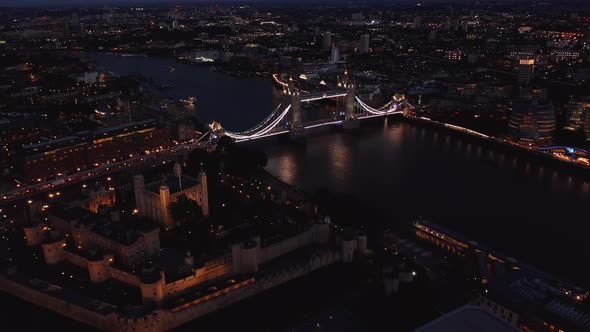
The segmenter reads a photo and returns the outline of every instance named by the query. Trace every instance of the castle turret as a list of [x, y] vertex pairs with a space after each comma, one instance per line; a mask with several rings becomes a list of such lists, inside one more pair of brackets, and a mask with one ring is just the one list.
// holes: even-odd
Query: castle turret
[[151, 267], [144, 268], [140, 286], [141, 290], [142, 298], [144, 304], [152, 303], [159, 304], [163, 303], [165, 296], [165, 275], [163, 271], [156, 271], [154, 266], [149, 266]]
[[233, 273], [238, 274], [247, 273], [256, 273], [258, 270], [259, 260], [260, 242], [260, 238], [261, 237], [257, 236], [252, 239], [239, 243], [235, 243], [231, 245], [232, 257], [232, 269]]
[[173, 167], [173, 172], [176, 177], [180, 177], [182, 174], [182, 168], [180, 164], [181, 163], [176, 162]]
[[52, 240], [42, 244], [43, 253], [44, 255], [45, 263], [51, 265], [56, 264], [64, 260], [64, 249], [66, 244], [64, 239], [60, 239], [56, 240]]
[[362, 233], [356, 236], [357, 246], [357, 253], [360, 255], [366, 255], [367, 253], [367, 238], [366, 234]]
[[160, 221], [163, 226], [167, 227], [171, 227], [173, 222], [169, 212], [170, 196], [170, 191], [169, 187], [165, 185], [161, 185], [159, 189], [160, 207], [161, 212], [161, 216]]
[[44, 234], [44, 230], [47, 229], [47, 226], [43, 224], [39, 223], [37, 224], [32, 226], [28, 226], [24, 227], [25, 236], [27, 241], [27, 245], [30, 246], [36, 246], [40, 244], [42, 242]]
[[242, 272], [247, 273], [254, 273], [258, 272], [258, 246], [256, 240], [251, 240], [244, 243], [242, 249]]
[[152, 257], [158, 254], [160, 250], [160, 241], [159, 234], [160, 228], [156, 227], [149, 229], [144, 229], [140, 230], [141, 234], [143, 238], [144, 248], [144, 255], [147, 257]]
[[142, 174], [138, 174], [134, 176], [133, 181], [135, 199], [136, 205], [137, 210], [138, 209], [140, 217], [141, 216], [145, 216], [145, 210], [146, 208], [144, 202], [144, 196], [143, 198], [145, 187], [144, 178]]
[[182, 168], [180, 164], [181, 163], [176, 162], [173, 167], [173, 171], [174, 175], [178, 180], [179, 184], [179, 188], [182, 188]]
[[355, 248], [356, 241], [353, 238], [349, 237], [344, 237], [342, 240], [341, 246], [342, 252], [342, 261], [345, 263], [349, 263], [353, 261]]
[[241, 247], [241, 243], [234, 243], [231, 245], [232, 261], [232, 271], [234, 274], [238, 274], [242, 272], [242, 262]]
[[313, 234], [313, 243], [324, 244], [328, 243], [330, 236], [330, 217], [325, 217], [317, 220], [313, 225], [312, 236]]
[[190, 251], [191, 250], [188, 250], [185, 255], [184, 262], [186, 266], [193, 267], [194, 265], [194, 259]]
[[205, 217], [209, 216], [209, 212], [208, 191], [207, 176], [205, 172], [201, 169], [198, 175], [200, 183], [199, 188], [199, 205], [201, 206], [202, 212]]
[[90, 280], [94, 283], [102, 283], [110, 278], [110, 271], [109, 267], [114, 258], [112, 254], [107, 255], [101, 255], [95, 259], [90, 259], [88, 262], [88, 268]]

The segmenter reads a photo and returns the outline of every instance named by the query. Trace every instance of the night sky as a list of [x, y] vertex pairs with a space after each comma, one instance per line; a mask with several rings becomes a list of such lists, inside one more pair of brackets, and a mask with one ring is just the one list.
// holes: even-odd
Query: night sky
[[[208, 0], [131, 0], [0, 0], [0, 6], [11, 7], [57, 6], [70, 5], [83, 6], [115, 4], [120, 5], [124, 5], [161, 4], [168, 3], [172, 4], [181, 3], [187, 4], [192, 3], [273, 3], [317, 3], [344, 4], [348, 3], [369, 4], [373, 3], [386, 4], [407, 4], [420, 3], [424, 4], [435, 3], [473, 3], [473, 0], [301, 0]], [[498, 3], [519, 2], [524, 2], [530, 0], [493, 0]], [[478, 2], [493, 1], [491, 0], [479, 0]], [[564, 0], [559, 0], [560, 3]]]

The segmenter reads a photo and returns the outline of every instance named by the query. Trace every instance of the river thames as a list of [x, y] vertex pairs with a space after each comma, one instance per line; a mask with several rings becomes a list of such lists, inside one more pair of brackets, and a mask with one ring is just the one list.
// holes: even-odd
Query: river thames
[[[389, 225], [401, 228], [419, 216], [440, 224], [543, 270], [589, 286], [590, 274], [583, 266], [590, 258], [590, 243], [586, 239], [590, 229], [589, 209], [590, 183], [564, 169], [548, 166], [521, 155], [501, 151], [487, 144], [445, 130], [406, 123], [394, 117], [362, 124], [359, 130], [352, 132], [324, 129], [309, 133], [305, 145], [283, 143], [274, 137], [254, 144], [266, 152], [269, 160], [267, 170], [286, 182], [312, 193], [321, 188], [352, 195]], [[172, 83], [175, 87], [165, 91], [166, 95], [176, 98], [197, 97], [197, 115], [206, 121], [217, 120], [231, 130], [246, 129], [264, 118], [277, 102], [277, 94], [269, 79], [238, 79], [211, 70], [207, 67], [175, 63], [172, 59], [115, 56], [102, 54], [92, 56], [103, 68], [122, 75], [136, 70], [158, 82]]]

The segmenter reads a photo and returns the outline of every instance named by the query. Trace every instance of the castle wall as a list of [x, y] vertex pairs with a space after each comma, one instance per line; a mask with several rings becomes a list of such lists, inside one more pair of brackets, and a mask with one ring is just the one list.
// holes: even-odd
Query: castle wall
[[50, 310], [74, 320], [79, 321], [95, 328], [113, 331], [115, 330], [116, 314], [112, 313], [105, 315], [100, 314], [79, 306], [75, 304], [35, 289], [4, 277], [0, 275], [0, 290], [22, 299]]
[[141, 284], [141, 280], [138, 276], [122, 270], [114, 268], [115, 267], [110, 266], [109, 270], [112, 278], [124, 283], [135, 286], [139, 288]]
[[[33, 288], [28, 285], [21, 284], [0, 275], [0, 290], [4, 291], [18, 297], [73, 319], [103, 330], [114, 331], [166, 331], [239, 301], [255, 295], [294, 279], [308, 274], [318, 269], [342, 260], [340, 250], [327, 249], [318, 252], [307, 260], [280, 270], [269, 273], [257, 280], [252, 278], [228, 288], [220, 290], [177, 308], [169, 310], [157, 310], [143, 317], [135, 318], [127, 318], [113, 312], [105, 315], [84, 308]], [[116, 269], [110, 269], [113, 276], [117, 275]], [[155, 289], [148, 287], [151, 294]]]
[[63, 250], [63, 254], [66, 260], [70, 263], [77, 266], [87, 270], [88, 268], [88, 260], [83, 257], [71, 252], [67, 251], [68, 250]]
[[341, 258], [340, 252], [333, 250], [325, 250], [307, 261], [284, 270], [278, 271], [243, 287], [236, 286], [228, 291], [224, 289], [200, 299], [195, 305], [174, 309], [170, 311], [161, 312], [165, 318], [165, 325], [166, 329], [172, 329], [189, 321], [205, 315], [234, 303], [255, 295], [269, 289], [280, 285], [291, 280], [301, 277], [325, 266], [338, 262]]
[[48, 218], [49, 223], [55, 228], [59, 230], [63, 233], [69, 233], [71, 228], [70, 222], [60, 218], [53, 215], [49, 215]]
[[225, 276], [232, 272], [231, 266], [227, 259], [221, 259], [210, 262], [207, 262], [204, 267], [197, 269], [194, 274], [185, 278], [166, 284], [166, 296], [171, 297], [181, 293], [190, 288], [198, 285], [204, 282]]
[[258, 263], [261, 264], [274, 259], [303, 247], [311, 245], [313, 241], [313, 235], [311, 229], [292, 237], [284, 240], [270, 245], [266, 247], [260, 248]]
[[35, 246], [40, 245], [43, 239], [43, 234], [45, 225], [41, 224], [39, 224], [34, 226], [28, 227], [24, 227], [24, 231], [28, 246]]

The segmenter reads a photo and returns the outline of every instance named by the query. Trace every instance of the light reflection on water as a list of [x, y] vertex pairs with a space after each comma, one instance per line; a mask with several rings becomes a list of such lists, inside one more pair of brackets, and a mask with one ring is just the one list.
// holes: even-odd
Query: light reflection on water
[[[563, 257], [571, 252], [579, 252], [577, 259], [590, 259], [590, 247], [583, 234], [590, 232], [587, 208], [590, 185], [578, 176], [568, 174], [568, 169], [558, 169], [523, 155], [515, 155], [445, 131], [402, 123], [393, 118], [372, 126], [361, 123], [361, 128], [354, 133], [338, 132], [325, 132], [320, 135], [309, 133], [305, 149], [271, 141], [259, 145], [269, 156], [268, 170], [286, 181], [312, 192], [321, 188], [348, 193], [362, 200], [381, 215], [386, 223], [403, 227], [406, 223], [419, 215], [470, 235], [477, 240], [510, 252], [515, 257], [520, 257], [554, 271], [567, 271], [573, 258]], [[585, 275], [590, 280], [590, 272]]]

